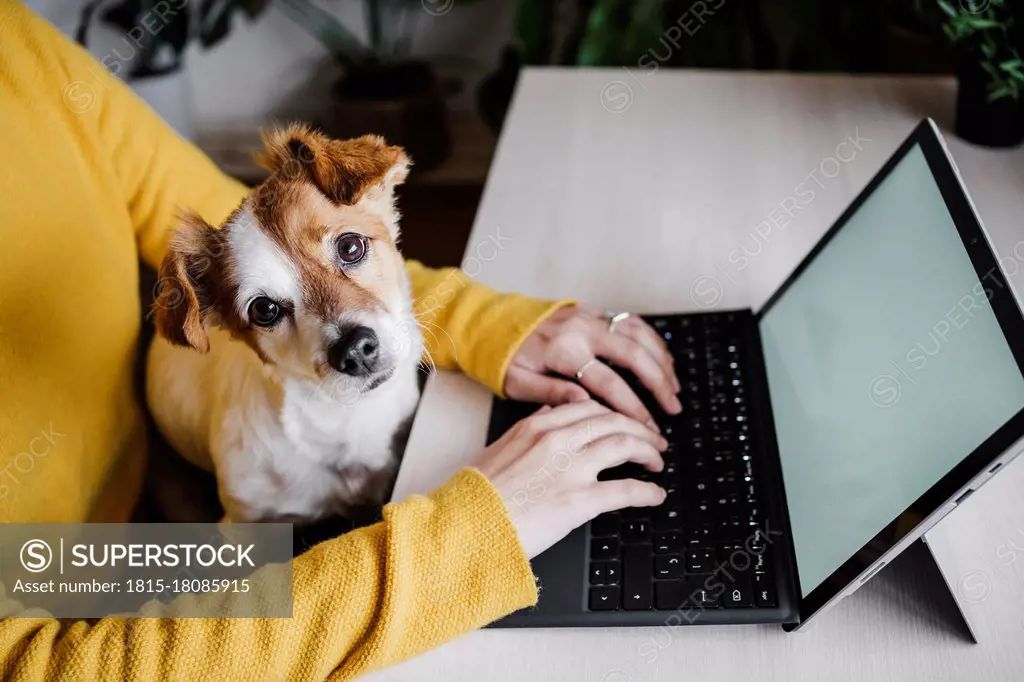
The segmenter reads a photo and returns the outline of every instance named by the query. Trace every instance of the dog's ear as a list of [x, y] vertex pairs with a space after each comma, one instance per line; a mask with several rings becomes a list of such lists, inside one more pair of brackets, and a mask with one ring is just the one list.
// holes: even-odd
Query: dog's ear
[[401, 147], [389, 145], [379, 136], [369, 135], [347, 140], [334, 140], [301, 124], [295, 124], [263, 135], [265, 152], [257, 157], [257, 161], [271, 173], [284, 179], [308, 178], [330, 199], [338, 204], [352, 205], [364, 198], [371, 199], [375, 207], [379, 205], [389, 215], [393, 214], [394, 188], [405, 180], [411, 161]]
[[193, 212], [182, 216], [181, 223], [171, 240], [169, 250], [161, 263], [153, 307], [156, 329], [165, 338], [173, 344], [190, 347], [204, 353], [209, 350], [209, 339], [203, 324], [211, 309], [210, 273], [215, 264], [215, 246], [217, 242], [214, 228]]

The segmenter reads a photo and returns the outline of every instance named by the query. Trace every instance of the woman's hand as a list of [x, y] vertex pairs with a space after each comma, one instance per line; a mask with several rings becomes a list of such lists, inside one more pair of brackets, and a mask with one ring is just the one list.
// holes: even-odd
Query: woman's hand
[[608, 409], [594, 401], [588, 400], [553, 408], [547, 406], [520, 422], [484, 451], [476, 466], [503, 497], [527, 556], [533, 558], [560, 540], [574, 529], [602, 513], [628, 507], [657, 506], [665, 500], [666, 492], [654, 483], [628, 479], [597, 482], [599, 471], [633, 461], [652, 471], [661, 471], [664, 465], [660, 454], [667, 446], [665, 439], [638, 422]]
[[[613, 331], [609, 331], [609, 320], [570, 306], [557, 311], [541, 323], [522, 345], [512, 360], [506, 375], [504, 391], [512, 399], [555, 405], [595, 397], [622, 413], [654, 427], [652, 415], [623, 378], [602, 362], [592, 360], [604, 358], [633, 373], [654, 396], [668, 414], [677, 414], [683, 409], [677, 395], [681, 387], [675, 375], [674, 361], [660, 336], [640, 318], [632, 315], [617, 323]], [[578, 384], [569, 380], [548, 376], [551, 372], [574, 379], [582, 367], [583, 371]]]

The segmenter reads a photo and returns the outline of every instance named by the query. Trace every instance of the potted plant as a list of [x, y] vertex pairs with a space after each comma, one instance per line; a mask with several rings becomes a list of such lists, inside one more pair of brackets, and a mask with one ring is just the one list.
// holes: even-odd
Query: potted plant
[[[452, 140], [447, 114], [446, 98], [457, 90], [458, 84], [441, 79], [429, 61], [412, 57], [410, 47], [417, 17], [424, 12], [433, 14], [426, 0], [364, 0], [367, 40], [362, 40], [331, 14], [308, 0], [279, 0], [278, 6], [325, 47], [344, 71], [332, 88], [333, 117], [321, 123], [326, 132], [337, 137], [352, 137], [368, 133], [381, 134], [391, 143], [403, 146], [420, 169], [429, 169], [444, 161], [451, 153]], [[447, 1], [436, 13], [444, 13], [452, 4]]]
[[[592, 67], [625, 67], [630, 75], [624, 73], [626, 86], [664, 67], [727, 68], [777, 68], [777, 46], [766, 25], [762, 2], [745, 2], [695, 3], [691, 0], [569, 0], [563, 3], [553, 0], [518, 0], [514, 41], [503, 50], [498, 68], [480, 84], [477, 93], [477, 106], [483, 120], [496, 132], [501, 128], [522, 66], [549, 65]], [[602, 101], [610, 111], [617, 111], [627, 100], [620, 98], [605, 102], [602, 94]]]
[[1021, 96], [1024, 83], [1024, 65], [1018, 51], [1022, 38], [1021, 14], [1024, 8], [1019, 1], [1014, 8], [1005, 0], [962, 0], [955, 6], [945, 0], [938, 0], [938, 4], [945, 16], [943, 31], [957, 52], [958, 94], [956, 116], [956, 131], [959, 136], [973, 143], [996, 147], [1014, 146], [1024, 141], [1024, 107]]
[[[126, 81], [170, 125], [185, 137], [191, 138], [194, 132], [185, 77], [185, 50], [191, 40], [198, 39], [202, 46], [208, 48], [220, 42], [229, 32], [233, 15], [240, 10], [252, 20], [265, 10], [269, 0], [180, 0], [172, 3], [155, 0], [92, 0], [84, 5], [79, 17], [75, 38], [84, 47], [91, 47], [107, 70]], [[89, 34], [97, 14], [103, 23], [117, 30], [121, 40], [111, 45], [89, 46]]]

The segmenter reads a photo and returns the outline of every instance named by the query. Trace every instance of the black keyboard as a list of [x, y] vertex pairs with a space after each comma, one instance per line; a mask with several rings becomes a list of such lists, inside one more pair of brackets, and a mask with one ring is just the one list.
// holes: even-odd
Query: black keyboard
[[633, 463], [602, 472], [600, 479], [636, 478], [656, 482], [668, 492], [665, 503], [655, 508], [633, 508], [600, 516], [589, 523], [589, 608], [594, 611], [675, 610], [722, 608], [776, 607], [777, 601], [775, 581], [770, 568], [765, 501], [750, 421], [750, 407], [746, 386], [749, 336], [743, 324], [751, 324], [749, 313], [717, 313], [711, 314], [644, 317], [665, 339], [676, 361], [683, 413], [672, 417], [660, 410], [649, 393], [630, 373], [622, 374], [647, 405], [669, 443], [663, 472], [652, 473]]

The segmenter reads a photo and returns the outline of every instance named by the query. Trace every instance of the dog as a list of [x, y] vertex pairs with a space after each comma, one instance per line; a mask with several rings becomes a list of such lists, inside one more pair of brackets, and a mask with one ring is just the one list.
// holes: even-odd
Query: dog
[[405, 180], [411, 163], [404, 151], [375, 136], [336, 141], [299, 124], [263, 135], [264, 153], [257, 160], [271, 173], [216, 230], [193, 212], [184, 215], [161, 264], [153, 311], [157, 333], [147, 359], [147, 402], [158, 428], [175, 450], [193, 463], [213, 467], [227, 521], [311, 523], [330, 516], [349, 516], [384, 503], [397, 470], [396, 442], [406, 437], [419, 396], [418, 369], [423, 348], [403, 259], [397, 247], [400, 217], [395, 205], [395, 188]]

